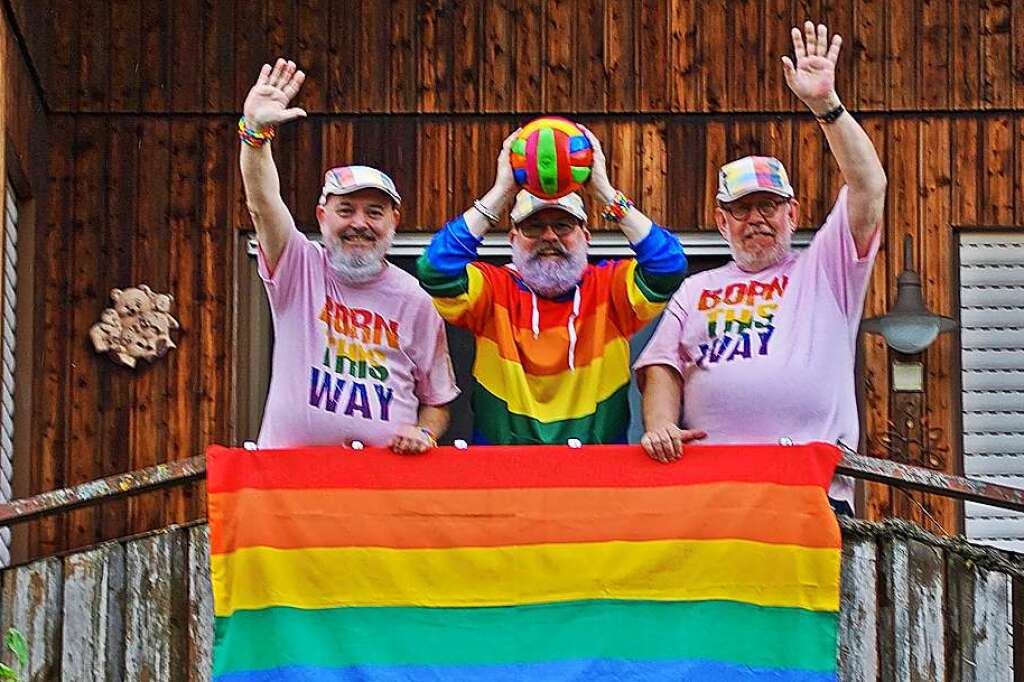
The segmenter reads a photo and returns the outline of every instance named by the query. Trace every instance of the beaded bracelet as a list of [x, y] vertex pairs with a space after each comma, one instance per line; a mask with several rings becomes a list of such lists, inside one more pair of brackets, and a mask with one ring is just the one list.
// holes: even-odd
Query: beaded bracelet
[[273, 127], [266, 127], [258, 128], [252, 127], [244, 116], [239, 119], [238, 128], [239, 136], [242, 143], [254, 148], [259, 148], [274, 138], [277, 130]]
[[418, 426], [419, 431], [424, 434], [427, 438], [431, 448], [438, 446], [436, 438], [431, 429], [425, 426]]
[[601, 210], [601, 217], [606, 220], [617, 223], [624, 219], [628, 212], [634, 205], [632, 201], [621, 191], [617, 191], [613, 199]]

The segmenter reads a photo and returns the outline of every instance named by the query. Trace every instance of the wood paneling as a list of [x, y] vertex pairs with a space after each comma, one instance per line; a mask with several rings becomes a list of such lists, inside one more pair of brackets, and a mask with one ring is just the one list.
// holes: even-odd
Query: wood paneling
[[[263, 62], [291, 56], [308, 73], [298, 103], [311, 117], [282, 129], [274, 146], [286, 202], [302, 226], [312, 227], [323, 169], [345, 163], [373, 163], [393, 175], [404, 198], [402, 229], [432, 231], [489, 188], [502, 137], [536, 113], [562, 111], [589, 125], [603, 140], [613, 180], [658, 222], [680, 230], [713, 230], [717, 169], [728, 157], [769, 152], [784, 160], [799, 192], [802, 227], [819, 225], [843, 182], [818, 126], [785, 87], [779, 57], [790, 51], [789, 25], [819, 16], [843, 37], [838, 90], [875, 140], [891, 181], [883, 245], [873, 274], [865, 315], [882, 314], [892, 302], [896, 274], [903, 268], [899, 238], [912, 233], [926, 299], [934, 311], [952, 313], [952, 226], [1008, 226], [1024, 223], [1024, 2], [989, 0], [430, 0], [429, 2], [357, 3], [350, 0], [191, 0], [179, 10], [166, 3], [94, 2], [84, 13], [68, 0], [11, 1], [39, 83], [22, 64], [20, 89], [41, 88], [50, 111], [47, 145], [17, 145], [41, 162], [48, 199], [40, 204], [34, 329], [47, 346], [34, 359], [32, 491], [37, 491], [200, 452], [208, 444], [232, 436], [232, 368], [237, 362], [230, 332], [236, 284], [231, 266], [239, 228], [248, 228], [233, 131], [239, 107]], [[106, 303], [110, 287], [146, 283], [177, 296], [178, 346], [164, 361], [128, 373], [97, 357], [82, 340]], [[945, 336], [925, 356], [927, 392], [909, 401], [889, 392], [889, 353], [875, 336], [864, 339], [865, 435], [869, 453], [882, 454], [873, 441], [902, 407], [909, 404], [929, 427], [941, 429], [948, 450], [935, 467], [957, 470], [956, 337]], [[175, 496], [146, 495], [123, 506], [41, 523], [33, 538], [36, 551], [50, 551], [202, 514], [202, 488]], [[935, 527], [957, 527], [954, 506], [870, 485], [867, 513], [876, 518], [898, 511]], [[31, 107], [8, 107], [9, 135], [28, 140]]]

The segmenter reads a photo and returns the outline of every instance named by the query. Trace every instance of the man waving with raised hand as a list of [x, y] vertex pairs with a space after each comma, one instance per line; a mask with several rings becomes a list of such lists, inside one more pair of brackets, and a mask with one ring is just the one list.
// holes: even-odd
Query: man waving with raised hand
[[429, 299], [412, 276], [389, 264], [385, 257], [400, 219], [401, 198], [390, 176], [368, 166], [342, 166], [327, 171], [316, 212], [323, 244], [308, 240], [299, 230], [280, 193], [280, 181], [270, 146], [278, 126], [306, 116], [304, 109], [288, 106], [300, 91], [305, 76], [293, 62], [279, 59], [274, 66], [264, 65], [244, 104], [244, 114], [239, 123], [241, 172], [248, 206], [259, 242], [259, 268], [273, 313], [275, 335], [271, 383], [259, 439], [260, 447], [272, 448], [346, 444], [357, 441], [407, 454], [426, 452], [447, 427], [449, 419], [447, 404], [457, 396], [443, 323]]
[[[809, 247], [801, 253], [791, 250], [791, 237], [798, 224], [799, 207], [783, 163], [771, 157], [751, 156], [722, 165], [718, 179], [716, 222], [733, 255], [733, 263], [688, 278], [671, 301], [651, 341], [634, 366], [642, 386], [645, 433], [641, 443], [652, 458], [668, 463], [680, 457], [684, 443], [694, 440], [711, 443], [840, 442], [856, 448], [860, 431], [854, 382], [856, 340], [872, 266], [879, 244], [887, 178], [870, 138], [841, 103], [835, 91], [835, 68], [842, 42], [838, 35], [829, 40], [826, 26], [809, 23], [791, 30], [796, 62], [782, 56], [785, 82], [817, 119], [846, 183]], [[837, 478], [829, 492], [838, 511], [852, 512], [853, 486], [850, 479]]]

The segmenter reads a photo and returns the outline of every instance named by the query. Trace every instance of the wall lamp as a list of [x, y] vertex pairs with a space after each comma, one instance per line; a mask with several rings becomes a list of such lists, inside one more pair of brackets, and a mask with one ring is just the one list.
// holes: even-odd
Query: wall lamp
[[[920, 277], [913, 269], [913, 245], [911, 235], [904, 237], [904, 271], [898, 276], [896, 300], [889, 312], [885, 315], [864, 320], [861, 327], [865, 332], [882, 335], [888, 346], [899, 353], [910, 355], [922, 352], [937, 338], [938, 334], [951, 331], [959, 327], [955, 319], [930, 313], [924, 305]], [[893, 360], [893, 390], [923, 391], [923, 369], [920, 363], [906, 363]]]

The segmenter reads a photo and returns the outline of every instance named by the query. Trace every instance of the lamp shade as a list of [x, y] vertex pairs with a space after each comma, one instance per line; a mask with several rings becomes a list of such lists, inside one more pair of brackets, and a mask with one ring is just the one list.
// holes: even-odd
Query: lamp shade
[[924, 307], [920, 278], [912, 268], [912, 240], [908, 234], [904, 242], [905, 269], [898, 278], [896, 301], [887, 315], [864, 320], [862, 327], [865, 332], [879, 334], [884, 338], [888, 346], [901, 353], [912, 354], [922, 352], [934, 341], [938, 334], [956, 329], [958, 325], [952, 318], [932, 314]]

